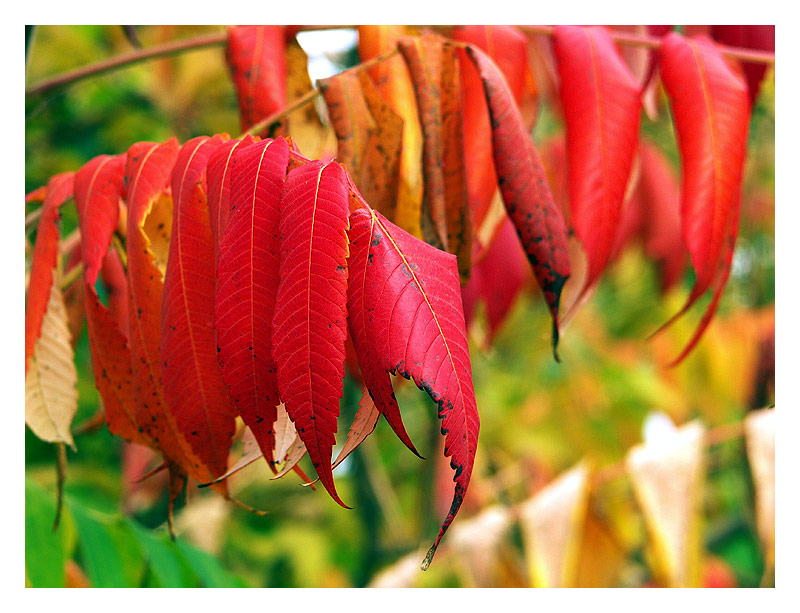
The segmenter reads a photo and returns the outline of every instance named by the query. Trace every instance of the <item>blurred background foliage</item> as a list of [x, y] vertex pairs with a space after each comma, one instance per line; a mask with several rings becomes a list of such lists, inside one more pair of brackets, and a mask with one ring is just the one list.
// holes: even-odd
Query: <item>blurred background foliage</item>
[[[702, 312], [702, 304], [666, 332], [648, 342], [646, 337], [679, 309], [691, 285], [692, 273], [666, 295], [660, 294], [656, 268], [633, 243], [608, 270], [595, 295], [563, 332], [560, 364], [554, 363], [549, 345], [549, 319], [541, 299], [529, 288], [518, 300], [488, 348], [486, 322], [480, 309], [470, 331], [474, 382], [481, 419], [481, 437], [470, 491], [454, 527], [489, 506], [519, 504], [583, 458], [599, 467], [620, 462], [631, 447], [642, 440], [642, 425], [653, 411], [663, 412], [677, 425], [697, 418], [709, 428], [741, 421], [749, 411], [774, 403], [774, 78], [770, 70], [752, 115], [741, 223], [733, 273], [716, 318], [699, 347], [678, 368], [665, 368], [692, 332]], [[26, 431], [26, 581], [27, 585], [336, 587], [369, 585], [378, 572], [411, 555], [416, 569], [450, 502], [452, 483], [432, 402], [411, 384], [395, 379], [406, 428], [427, 461], [408, 454], [384, 422], [336, 473], [340, 494], [355, 510], [345, 511], [321, 492], [299, 486], [295, 474], [273, 482], [261, 461], [230, 478], [234, 495], [269, 514], [259, 517], [227, 503], [213, 493], [192, 487], [176, 512], [178, 540], [171, 543], [165, 529], [167, 498], [164, 473], [136, 482], [159, 461], [147, 451], [111, 436], [103, 425], [76, 436], [77, 452], [69, 450], [65, 502], [59, 531], [51, 531], [55, 508], [55, 448]], [[60, 171], [75, 170], [98, 153], [123, 153], [133, 142], [239, 131], [237, 106], [221, 47], [216, 47], [132, 66], [26, 100], [25, 191], [32, 191]], [[765, 567], [753, 516], [753, 485], [741, 437], [710, 448], [703, 490], [702, 542], [707, 576], [745, 587], [761, 585]], [[592, 503], [617, 554], [603, 561], [605, 572], [594, 584], [634, 586], [653, 584], [644, 527], [629, 484], [620, 478], [594, 491]], [[134, 49], [121, 26], [36, 26], [27, 49], [27, 83]], [[475, 579], [445, 545], [428, 572], [415, 574], [414, 586], [474, 586]], [[99, 409], [85, 328], [76, 344], [79, 384], [78, 431]], [[507, 536], [492, 585], [529, 585], [518, 528]], [[325, 61], [333, 72], [358, 62], [355, 33], [325, 56], [310, 51], [325, 48], [327, 32], [304, 34], [311, 61]], [[136, 33], [143, 46], [220, 31], [222, 27], [136, 26]], [[643, 119], [643, 132], [677, 164], [678, 157], [670, 119], [662, 96], [659, 120]], [[347, 376], [339, 430], [343, 439], [361, 394], [357, 382]], [[538, 142], [562, 131], [561, 119], [545, 104], [541, 104], [535, 137]], [[64, 236], [77, 226], [74, 205], [64, 206]]]

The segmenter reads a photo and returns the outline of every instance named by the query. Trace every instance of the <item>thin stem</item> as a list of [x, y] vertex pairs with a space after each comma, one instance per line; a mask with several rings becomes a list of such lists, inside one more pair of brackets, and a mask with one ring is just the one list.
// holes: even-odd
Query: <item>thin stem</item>
[[[255, 135], [263, 133], [265, 130], [283, 121], [288, 115], [304, 106], [312, 101], [321, 91], [316, 87], [293, 101], [281, 110], [269, 116], [250, 127], [240, 138], [248, 134]], [[391, 58], [399, 52], [394, 48], [385, 53], [344, 71], [340, 74], [348, 73], [357, 74]]]
[[64, 291], [72, 285], [81, 275], [83, 271], [83, 262], [79, 262], [69, 270], [62, 278], [59, 284], [60, 289]]
[[[718, 45], [723, 55], [729, 58], [743, 61], [773, 65], [775, 61], [774, 53], [733, 46]], [[611, 36], [615, 42], [622, 45], [657, 49], [661, 44], [661, 38], [618, 32], [610, 32]], [[532, 34], [552, 36], [554, 31], [554, 26], [544, 25], [530, 25], [526, 26], [516, 26], [519, 30]]]
[[144, 61], [160, 58], [214, 46], [221, 46], [227, 43], [227, 32], [220, 32], [188, 39], [176, 41], [139, 50], [130, 53], [117, 56], [100, 62], [88, 65], [38, 82], [26, 89], [26, 95], [35, 95], [44, 93], [52, 89], [72, 84], [83, 79], [101, 74]]

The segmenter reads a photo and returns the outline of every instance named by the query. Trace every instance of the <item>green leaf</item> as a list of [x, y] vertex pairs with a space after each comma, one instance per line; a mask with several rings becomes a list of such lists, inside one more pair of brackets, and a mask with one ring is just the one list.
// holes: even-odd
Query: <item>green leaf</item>
[[27, 580], [34, 587], [64, 587], [64, 552], [62, 532], [52, 530], [56, 509], [54, 496], [48, 493], [34, 483], [26, 481], [25, 488], [25, 568]]
[[203, 587], [217, 588], [240, 587], [249, 587], [246, 583], [239, 578], [227, 572], [212, 555], [200, 550], [196, 549], [184, 541], [178, 540], [176, 544], [193, 571], [199, 576]]
[[180, 554], [172, 543], [165, 540], [163, 536], [158, 536], [147, 529], [133, 522], [128, 522], [140, 545], [148, 563], [152, 574], [156, 579], [158, 587], [186, 587], [192, 585], [192, 577], [183, 566]]

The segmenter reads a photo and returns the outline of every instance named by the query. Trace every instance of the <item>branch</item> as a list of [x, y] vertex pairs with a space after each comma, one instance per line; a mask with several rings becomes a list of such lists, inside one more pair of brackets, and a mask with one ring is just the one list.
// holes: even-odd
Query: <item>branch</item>
[[52, 89], [69, 85], [83, 79], [101, 74], [144, 61], [178, 54], [214, 46], [221, 46], [227, 43], [227, 32], [221, 32], [168, 43], [139, 50], [82, 67], [38, 82], [26, 89], [26, 95], [33, 95], [42, 94]]
[[[311, 90], [302, 96], [296, 99], [281, 110], [251, 126], [240, 138], [248, 134], [255, 135], [262, 133], [268, 128], [283, 121], [288, 115], [309, 103], [321, 92], [318, 87]], [[357, 74], [391, 58], [399, 52], [394, 48], [389, 51], [339, 73], [340, 74], [348, 73]]]
[[[743, 61], [773, 65], [775, 61], [774, 53], [718, 44], [721, 53], [726, 57]], [[612, 31], [610, 33], [615, 42], [622, 45], [658, 49], [661, 44], [661, 38]], [[542, 25], [544, 26], [515, 26], [520, 30], [526, 33], [553, 36], [554, 26]]]

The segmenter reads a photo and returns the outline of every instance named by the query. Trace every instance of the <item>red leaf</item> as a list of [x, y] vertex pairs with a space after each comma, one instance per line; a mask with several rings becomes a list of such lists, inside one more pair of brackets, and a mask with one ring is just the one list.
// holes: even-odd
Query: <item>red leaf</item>
[[477, 444], [479, 421], [472, 381], [471, 368], [455, 257], [434, 248], [400, 229], [374, 210], [363, 208], [351, 213], [353, 249], [366, 240], [369, 246], [366, 262], [363, 308], [367, 314], [367, 337], [376, 360], [382, 370], [410, 378], [438, 404], [443, 433], [446, 437], [444, 454], [451, 457], [451, 466], [455, 471], [455, 494], [449, 511], [423, 564], [427, 569], [442, 537], [458, 512], [470, 481]]
[[[465, 162], [469, 197], [475, 228], [481, 227], [497, 187], [497, 179], [492, 158], [491, 131], [482, 82], [473, 64], [461, 61], [462, 86], [464, 94], [463, 117], [464, 125], [470, 127], [464, 131]], [[497, 64], [507, 81], [517, 104], [521, 103], [528, 68], [525, 36], [513, 27], [500, 25], [469, 25], [453, 27], [453, 39], [473, 44], [488, 54]]]
[[[125, 179], [126, 191], [125, 197], [128, 207], [127, 232], [127, 272], [129, 284], [129, 322], [131, 358], [137, 424], [150, 436], [168, 459], [182, 466], [200, 481], [208, 480], [211, 476], [202, 474], [200, 460], [187, 461], [193, 454], [180, 433], [165, 400], [161, 375], [159, 355], [163, 282], [162, 275], [151, 250], [151, 242], [158, 238], [147, 233], [147, 219], [161, 206], [171, 206], [171, 200], [159, 205], [158, 200], [168, 185], [179, 148], [177, 140], [173, 138], [163, 144], [143, 142], [134, 145], [128, 150]], [[167, 240], [169, 228], [160, 228], [161, 238]], [[158, 225], [166, 223], [159, 220]]]
[[229, 27], [228, 35], [227, 59], [237, 93], [241, 119], [241, 128], [244, 132], [253, 125], [283, 108], [286, 103], [286, 67], [284, 34], [282, 26], [247, 25]]
[[25, 333], [25, 371], [27, 376], [29, 360], [33, 354], [35, 342], [39, 337], [53, 282], [53, 270], [57, 265], [59, 246], [59, 208], [64, 201], [72, 195], [73, 187], [74, 173], [69, 172], [56, 175], [49, 180], [39, 223], [31, 262], [30, 279], [26, 300]]
[[[464, 289], [461, 295], [469, 297], [464, 300], [465, 316], [467, 310], [467, 299], [471, 308], [481, 299], [486, 305], [486, 316], [489, 324], [488, 343], [490, 344], [506, 318], [517, 297], [531, 278], [530, 271], [522, 248], [512, 222], [506, 216], [492, 243], [488, 248], [483, 259], [474, 264], [469, 284]], [[471, 320], [470, 313], [467, 322]]]
[[614, 246], [627, 183], [637, 145], [641, 107], [639, 85], [620, 57], [608, 32], [602, 27], [557, 26], [554, 33], [554, 46], [561, 86], [560, 90], [565, 119], [569, 202], [573, 228], [587, 255], [588, 269], [583, 288], [576, 301], [598, 280], [608, 261]]
[[82, 255], [86, 282], [94, 285], [109, 247], [112, 235], [117, 226], [119, 214], [119, 200], [122, 194], [125, 162], [124, 156], [115, 156], [101, 155], [94, 158], [82, 167], [75, 176], [74, 195], [80, 222]]
[[746, 85], [730, 68], [713, 42], [706, 37], [690, 40], [672, 32], [665, 37], [661, 47], [660, 63], [663, 82], [672, 106], [682, 165], [682, 184], [681, 211], [683, 238], [696, 274], [695, 284], [683, 308], [664, 327], [686, 311], [712, 284], [725, 266], [726, 241], [732, 238], [735, 242], [737, 224], [732, 221], [738, 214], [750, 108]]
[[207, 168], [208, 198], [209, 217], [214, 246], [215, 262], [218, 258], [219, 244], [230, 215], [231, 162], [235, 152], [255, 142], [251, 135], [239, 140], [230, 140], [216, 150], [209, 158]]
[[[372, 263], [371, 244], [374, 238], [375, 223], [367, 225], [352, 226], [349, 233], [350, 249], [348, 295], [348, 322], [350, 334], [364, 382], [375, 405], [398, 437], [413, 453], [420, 456], [405, 430], [387, 369], [382, 366], [368, 328], [369, 320], [372, 315], [366, 303], [372, 290], [368, 285], [367, 272]], [[354, 197], [356, 193], [353, 185]]]
[[75, 201], [79, 216], [82, 240], [83, 274], [87, 323], [93, 369], [96, 386], [103, 400], [106, 420], [110, 431], [132, 442], [149, 445], [149, 437], [140, 431], [136, 422], [130, 351], [127, 338], [108, 309], [100, 302], [95, 285], [118, 221], [119, 203], [124, 187], [124, 157], [100, 155], [84, 165], [75, 175], [74, 186]]
[[[711, 29], [711, 34], [713, 38], [727, 45], [774, 52], [775, 48], [775, 25], [714, 25]], [[741, 61], [741, 65], [746, 77], [751, 105], [756, 101], [763, 78], [767, 70], [767, 64], [759, 62], [749, 62]]]
[[109, 311], [118, 328], [127, 339], [129, 335], [129, 302], [127, 276], [117, 249], [110, 249], [103, 260], [101, 271], [101, 277], [106, 291]]
[[275, 439], [273, 425], [277, 417], [276, 406], [280, 403], [275, 363], [272, 354], [272, 323], [278, 284], [279, 207], [281, 191], [289, 159], [289, 148], [285, 140], [281, 139], [264, 141], [236, 150], [232, 158], [230, 174], [230, 203], [231, 215], [220, 242], [215, 309], [215, 323], [218, 334], [217, 347], [222, 376], [239, 413], [254, 435], [269, 465], [274, 468], [273, 450]]
[[469, 46], [466, 51], [481, 75], [492, 122], [493, 154], [504, 202], [526, 252], [553, 318], [553, 333], [552, 344], [555, 352], [558, 341], [558, 308], [562, 288], [570, 273], [566, 228], [561, 214], [552, 197], [537, 151], [524, 125], [519, 109], [515, 104], [507, 83], [492, 60], [477, 48]]
[[326, 490], [340, 505], [345, 506], [336, 493], [331, 470], [331, 459], [343, 386], [347, 309], [346, 305], [348, 244], [347, 239], [349, 201], [345, 173], [335, 161], [325, 165], [312, 161], [289, 172], [281, 195], [280, 210], [280, 281], [273, 324], [273, 355], [277, 364], [279, 390], [287, 411], [308, 451], [313, 464]]
[[179, 431], [185, 436], [193, 450], [215, 477], [226, 471], [228, 453], [235, 428], [235, 412], [224, 386], [216, 356], [216, 341], [213, 323], [214, 315], [215, 276], [213, 262], [213, 247], [205, 193], [202, 187], [204, 172], [209, 156], [223, 141], [218, 135], [212, 138], [202, 136], [188, 141], [180, 150], [172, 175], [172, 191], [175, 207], [168, 261], [164, 283], [162, 309], [160, 356], [165, 395]]
[[686, 265], [686, 254], [681, 236], [680, 211], [680, 194], [677, 178], [671, 165], [662, 152], [649, 143], [642, 141], [640, 146], [641, 166], [641, 174], [639, 190], [644, 216], [644, 249], [647, 256], [658, 263], [660, 271], [661, 289], [665, 292], [679, 280]]

